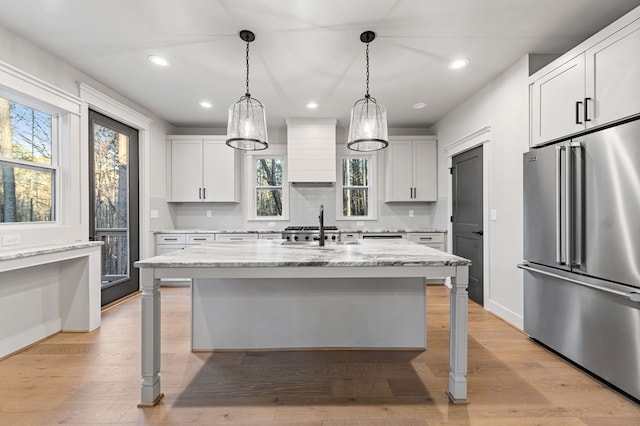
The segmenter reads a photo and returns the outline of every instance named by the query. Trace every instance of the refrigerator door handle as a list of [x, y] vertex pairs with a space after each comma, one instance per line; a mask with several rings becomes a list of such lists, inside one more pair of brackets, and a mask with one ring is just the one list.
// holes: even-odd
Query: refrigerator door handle
[[562, 192], [561, 188], [562, 182], [561, 177], [562, 173], [561, 152], [564, 148], [563, 146], [556, 146], [555, 149], [555, 223], [556, 263], [561, 265], [565, 264], [562, 254], [562, 221], [561, 212], [562, 198], [561, 196]]
[[582, 239], [582, 225], [584, 220], [582, 204], [583, 178], [582, 155], [582, 146], [580, 142], [575, 141], [570, 144], [570, 150], [571, 156], [575, 161], [572, 165], [571, 175], [569, 179], [576, 179], [572, 182], [571, 191], [571, 209], [572, 215], [568, 216], [569, 224], [571, 228], [571, 256], [567, 255], [567, 263], [571, 266], [580, 266], [582, 255], [581, 249]]
[[565, 262], [568, 266], [572, 266], [573, 252], [573, 192], [572, 188], [573, 168], [571, 144], [570, 142], [565, 144], [565, 194], [565, 256]]
[[518, 264], [517, 267], [521, 269], [544, 275], [552, 277], [584, 286], [609, 293], [624, 297], [629, 299], [634, 302], [640, 302], [640, 293], [634, 291], [626, 292], [607, 287], [597, 285], [572, 278], [549, 272], [545, 271], [529, 266], [526, 264]]

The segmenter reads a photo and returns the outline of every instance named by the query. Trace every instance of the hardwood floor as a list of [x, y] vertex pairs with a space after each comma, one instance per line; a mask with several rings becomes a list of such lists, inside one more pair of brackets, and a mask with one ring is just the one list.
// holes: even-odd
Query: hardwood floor
[[154, 408], [138, 408], [140, 381], [140, 296], [135, 297], [104, 312], [102, 327], [91, 333], [60, 333], [0, 362], [0, 425], [89, 424], [156, 424], [328, 425], [591, 425], [640, 425], [640, 406], [609, 389], [551, 353], [529, 341], [525, 335], [471, 303], [469, 313], [469, 405], [457, 406], [449, 404], [446, 396], [448, 367], [448, 291], [443, 286], [428, 286], [428, 351], [289, 351], [194, 353], [189, 352], [190, 314], [189, 288], [162, 288], [162, 377], [165, 399]]

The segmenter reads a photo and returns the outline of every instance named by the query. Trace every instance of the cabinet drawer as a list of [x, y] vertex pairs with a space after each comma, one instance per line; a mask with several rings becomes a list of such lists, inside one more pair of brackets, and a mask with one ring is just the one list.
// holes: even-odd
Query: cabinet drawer
[[187, 234], [186, 237], [186, 244], [189, 245], [196, 245], [208, 242], [211, 242], [215, 240], [215, 234], [204, 234], [200, 233], [198, 234]]
[[359, 239], [361, 239], [361, 234], [357, 232], [352, 232], [354, 233], [348, 232], [342, 232], [341, 231], [340, 236], [341, 241], [355, 241]]
[[156, 234], [156, 242], [158, 245], [171, 244], [180, 244], [185, 245], [185, 234], [173, 233], [167, 234]]
[[414, 242], [427, 245], [438, 244], [444, 244], [444, 233], [408, 233], [408, 239]]
[[156, 255], [163, 255], [172, 252], [182, 250], [184, 250], [185, 246], [183, 245], [166, 244], [160, 245], [160, 244], [156, 246]]
[[223, 234], [217, 234], [215, 239], [219, 241], [237, 241], [250, 240], [254, 240], [258, 239], [258, 234], [256, 233], [251, 234], [237, 233], [236, 234], [232, 233], [227, 233]]
[[264, 234], [259, 234], [259, 236], [258, 238], [262, 240], [277, 240], [282, 239], [282, 234], [280, 233], [266, 233]]

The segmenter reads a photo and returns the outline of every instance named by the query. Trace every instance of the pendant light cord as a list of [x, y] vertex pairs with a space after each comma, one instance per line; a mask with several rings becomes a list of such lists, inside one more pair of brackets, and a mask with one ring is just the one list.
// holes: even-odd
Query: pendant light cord
[[369, 92], [369, 44], [367, 41], [366, 46], [366, 93], [365, 98], [369, 98], [370, 97]]
[[249, 85], [249, 41], [247, 41], [246, 44], [246, 96], [250, 98]]

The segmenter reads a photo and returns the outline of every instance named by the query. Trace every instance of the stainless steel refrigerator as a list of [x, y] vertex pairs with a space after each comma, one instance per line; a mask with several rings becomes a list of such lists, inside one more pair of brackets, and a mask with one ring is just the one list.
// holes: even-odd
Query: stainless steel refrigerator
[[524, 271], [524, 331], [530, 336], [635, 398], [640, 400], [640, 119], [617, 125], [554, 144], [532, 149], [524, 155], [524, 263], [520, 266]]

